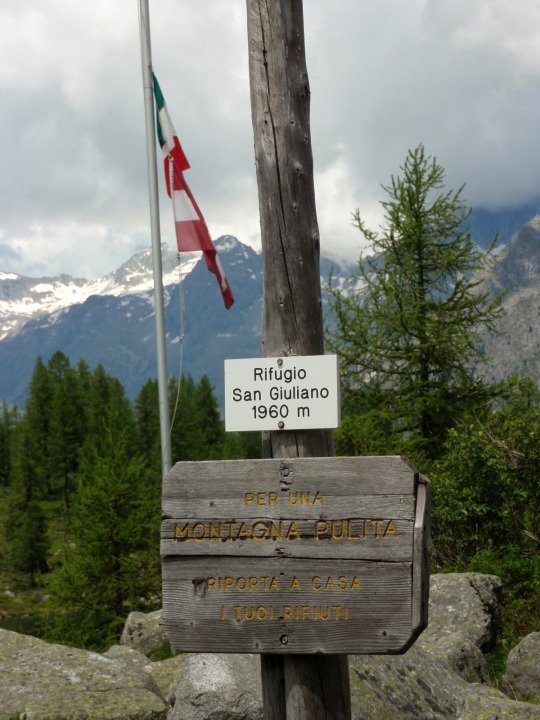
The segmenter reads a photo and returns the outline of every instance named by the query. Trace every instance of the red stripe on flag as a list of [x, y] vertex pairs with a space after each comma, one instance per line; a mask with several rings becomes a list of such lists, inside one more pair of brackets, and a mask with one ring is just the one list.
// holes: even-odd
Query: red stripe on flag
[[218, 257], [203, 216], [195, 199], [182, 173], [176, 165], [174, 155], [168, 155], [165, 159], [165, 172], [169, 194], [173, 201], [173, 208], [178, 251], [202, 251], [207, 267], [216, 276], [226, 309], [230, 308], [234, 302], [233, 294]]

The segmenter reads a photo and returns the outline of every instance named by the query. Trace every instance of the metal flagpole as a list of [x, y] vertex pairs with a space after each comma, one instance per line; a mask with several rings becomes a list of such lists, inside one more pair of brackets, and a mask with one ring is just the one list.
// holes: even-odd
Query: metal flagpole
[[170, 424], [168, 398], [168, 380], [166, 354], [164, 311], [164, 301], [162, 275], [161, 239], [160, 230], [158, 188], [153, 87], [151, 55], [150, 28], [148, 0], [139, 0], [140, 37], [146, 128], [147, 155], [153, 268], [155, 320], [156, 324], [156, 338], [159, 403], [162, 468], [164, 475], [171, 469]]

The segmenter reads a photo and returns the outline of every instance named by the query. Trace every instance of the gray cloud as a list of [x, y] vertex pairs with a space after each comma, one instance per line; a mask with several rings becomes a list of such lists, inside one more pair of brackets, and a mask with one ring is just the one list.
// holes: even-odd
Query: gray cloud
[[[356, 257], [361, 240], [350, 224], [350, 213], [358, 206], [372, 225], [380, 221], [380, 185], [399, 170], [408, 149], [421, 142], [446, 167], [448, 184], [454, 188], [465, 182], [467, 202], [492, 209], [523, 203], [540, 194], [539, 136], [540, 110], [540, 6], [536, 0], [522, 0], [518, 6], [503, 0], [407, 0], [304, 0], [306, 47], [312, 94], [312, 127], [319, 219], [324, 252]], [[1, 269], [27, 274], [99, 275], [110, 270], [149, 242], [148, 200], [138, 22], [134, 2], [66, 3], [62, 0], [5, 1], [0, 12], [0, 100], [3, 106], [0, 139], [0, 234], [4, 248]], [[257, 246], [259, 227], [250, 112], [244, 0], [200, 0], [196, 3], [155, 0], [151, 4], [153, 59], [171, 114], [192, 166], [187, 177], [214, 236], [227, 232]], [[164, 240], [173, 242], [169, 207], [162, 195], [162, 225]]]

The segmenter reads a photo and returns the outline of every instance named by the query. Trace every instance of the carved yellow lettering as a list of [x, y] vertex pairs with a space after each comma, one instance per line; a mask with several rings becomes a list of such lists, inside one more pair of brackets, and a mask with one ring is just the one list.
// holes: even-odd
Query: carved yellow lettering
[[236, 579], [236, 587], [237, 591], [242, 592], [246, 590], [247, 584], [247, 579], [244, 577], [239, 577], [237, 578]]
[[301, 618], [303, 622], [306, 618], [307, 618], [309, 610], [311, 609], [311, 606], [305, 605], [303, 605], [302, 608], [301, 612], [302, 612]]
[[335, 584], [332, 578], [333, 577], [328, 576], [325, 585], [325, 589], [328, 590], [335, 590]]
[[220, 611], [220, 618], [222, 621], [225, 620], [225, 609], [223, 605], [222, 604]]
[[343, 576], [339, 576], [338, 581], [338, 586], [339, 590], [345, 590], [347, 587], [347, 578]]
[[329, 525], [328, 521], [318, 520], [315, 524], [315, 539], [319, 539], [323, 537], [328, 534], [328, 527]]
[[301, 584], [298, 578], [296, 576], [291, 580], [290, 590], [301, 590]]
[[285, 605], [284, 604], [282, 611], [283, 620], [292, 620], [293, 609], [291, 606]]
[[310, 496], [310, 492], [303, 492], [303, 490], [300, 494], [300, 504], [311, 504]]
[[242, 522], [236, 536], [236, 539], [249, 539], [250, 537], [250, 529], [248, 525], [244, 522]]
[[[342, 540], [344, 535], [344, 521], [342, 520], [339, 521], [335, 520], [332, 523], [332, 532], [331, 537], [332, 541]], [[339, 522], [339, 526], [338, 525]], [[339, 531], [338, 528], [339, 527]]]
[[372, 520], [373, 525], [374, 523], [375, 528], [374, 537], [377, 538], [381, 537], [380, 530], [380, 524], [383, 522], [382, 519], [376, 519]]
[[299, 530], [295, 521], [292, 521], [287, 532], [286, 537], [287, 540], [294, 539], [300, 539], [301, 535]]
[[246, 492], [244, 495], [244, 505], [246, 506], [254, 502], [255, 498], [255, 494], [251, 492]]
[[249, 590], [252, 591], [258, 591], [258, 586], [259, 582], [257, 577], [250, 577], [249, 580]]
[[391, 534], [395, 537], [398, 537], [398, 533], [397, 529], [393, 520], [390, 520], [387, 525], [384, 531], [383, 537], [385, 537], [389, 534]]
[[178, 523], [174, 523], [174, 529], [173, 538], [175, 542], [182, 539], [188, 539], [189, 527], [189, 522], [182, 526], [181, 527]]
[[266, 505], [266, 493], [264, 492], [258, 492], [257, 495], [257, 506], [262, 506]]
[[358, 577], [356, 576], [355, 575], [351, 583], [351, 590], [354, 589], [361, 590], [362, 588], [361, 583]]
[[277, 526], [273, 521], [270, 526], [269, 539], [278, 539], [282, 540], [283, 538], [282, 525], [282, 521], [280, 520]]
[[269, 505], [274, 505], [272, 506], [278, 505], [278, 494], [275, 492], [270, 492], [269, 495]]
[[234, 586], [234, 580], [232, 577], [228, 576], [224, 578], [224, 588], [226, 592]]
[[263, 521], [257, 521], [252, 525], [252, 529], [251, 538], [257, 540], [261, 540], [265, 539], [267, 531], [266, 523]]
[[321, 494], [318, 490], [315, 495], [313, 500], [313, 504], [318, 503], [322, 505], [323, 501], [323, 499]]
[[206, 534], [206, 527], [204, 522], [198, 521], [193, 526], [191, 531], [192, 539], [196, 542], [201, 542], [205, 540]]
[[311, 586], [313, 590], [320, 590], [321, 588], [321, 578], [318, 576], [314, 576], [311, 581]]
[[210, 540], [214, 539], [218, 539], [221, 540], [221, 524], [209, 523], [209, 538]]
[[215, 591], [217, 588], [217, 583], [215, 578], [211, 577], [207, 577], [206, 580], [206, 590], [209, 591]]
[[275, 577], [272, 577], [270, 581], [269, 590], [279, 590], [279, 583]]

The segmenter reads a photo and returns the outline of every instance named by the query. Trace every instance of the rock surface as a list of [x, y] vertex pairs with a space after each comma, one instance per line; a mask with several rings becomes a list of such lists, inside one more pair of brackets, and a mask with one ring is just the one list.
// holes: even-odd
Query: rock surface
[[165, 645], [168, 645], [168, 640], [162, 626], [162, 611], [160, 610], [147, 614], [140, 612], [131, 612], [128, 616], [120, 640], [120, 644], [128, 646], [137, 650], [146, 656], [150, 656]]
[[448, 718], [456, 718], [457, 711], [468, 690], [468, 684], [459, 676], [451, 672], [444, 666], [432, 660], [428, 652], [419, 648], [413, 647], [404, 656], [384, 657], [350, 656], [349, 661], [353, 718], [364, 720], [429, 720], [442, 720]]
[[433, 575], [430, 581], [429, 625], [415, 645], [426, 650], [441, 663], [470, 682], [477, 681], [485, 682], [488, 678], [488, 668], [483, 652], [492, 648], [496, 639], [500, 616], [500, 602], [502, 583], [497, 576], [475, 573], [451, 573]]
[[517, 701], [513, 701], [505, 697], [498, 697], [482, 694], [484, 693], [476, 694], [470, 693], [465, 700], [464, 706], [456, 720], [538, 720], [540, 717], [540, 706]]
[[[0, 720], [8, 720], [26, 713], [27, 720], [261, 720], [263, 716], [259, 658], [253, 655], [186, 654], [153, 663], [148, 656], [164, 643], [159, 613], [134, 613], [129, 619], [122, 637], [124, 644], [113, 646], [103, 655], [56, 645], [0, 629]], [[538, 666], [540, 633], [534, 633], [512, 650], [505, 679], [511, 698], [483, 683], [468, 680], [483, 680], [487, 673], [483, 653], [494, 642], [499, 614], [500, 581], [496, 577], [468, 573], [431, 576], [430, 627], [404, 656], [351, 656], [349, 660], [353, 720], [530, 720], [540, 717], [540, 705], [521, 701], [533, 699], [539, 688]]]
[[503, 680], [503, 687], [509, 696], [522, 700], [534, 701], [540, 704], [540, 632], [534, 632], [527, 636], [513, 648], [509, 655], [505, 674]]
[[262, 720], [263, 714], [260, 664], [258, 656], [247, 655], [189, 654], [185, 656], [184, 672], [176, 689], [176, 702], [167, 720], [223, 720]]
[[17, 715], [26, 716], [28, 720], [124, 720], [165, 720], [168, 710], [149, 674], [137, 668], [96, 653], [47, 643], [38, 639], [5, 630], [0, 630], [0, 720], [8, 720]]

